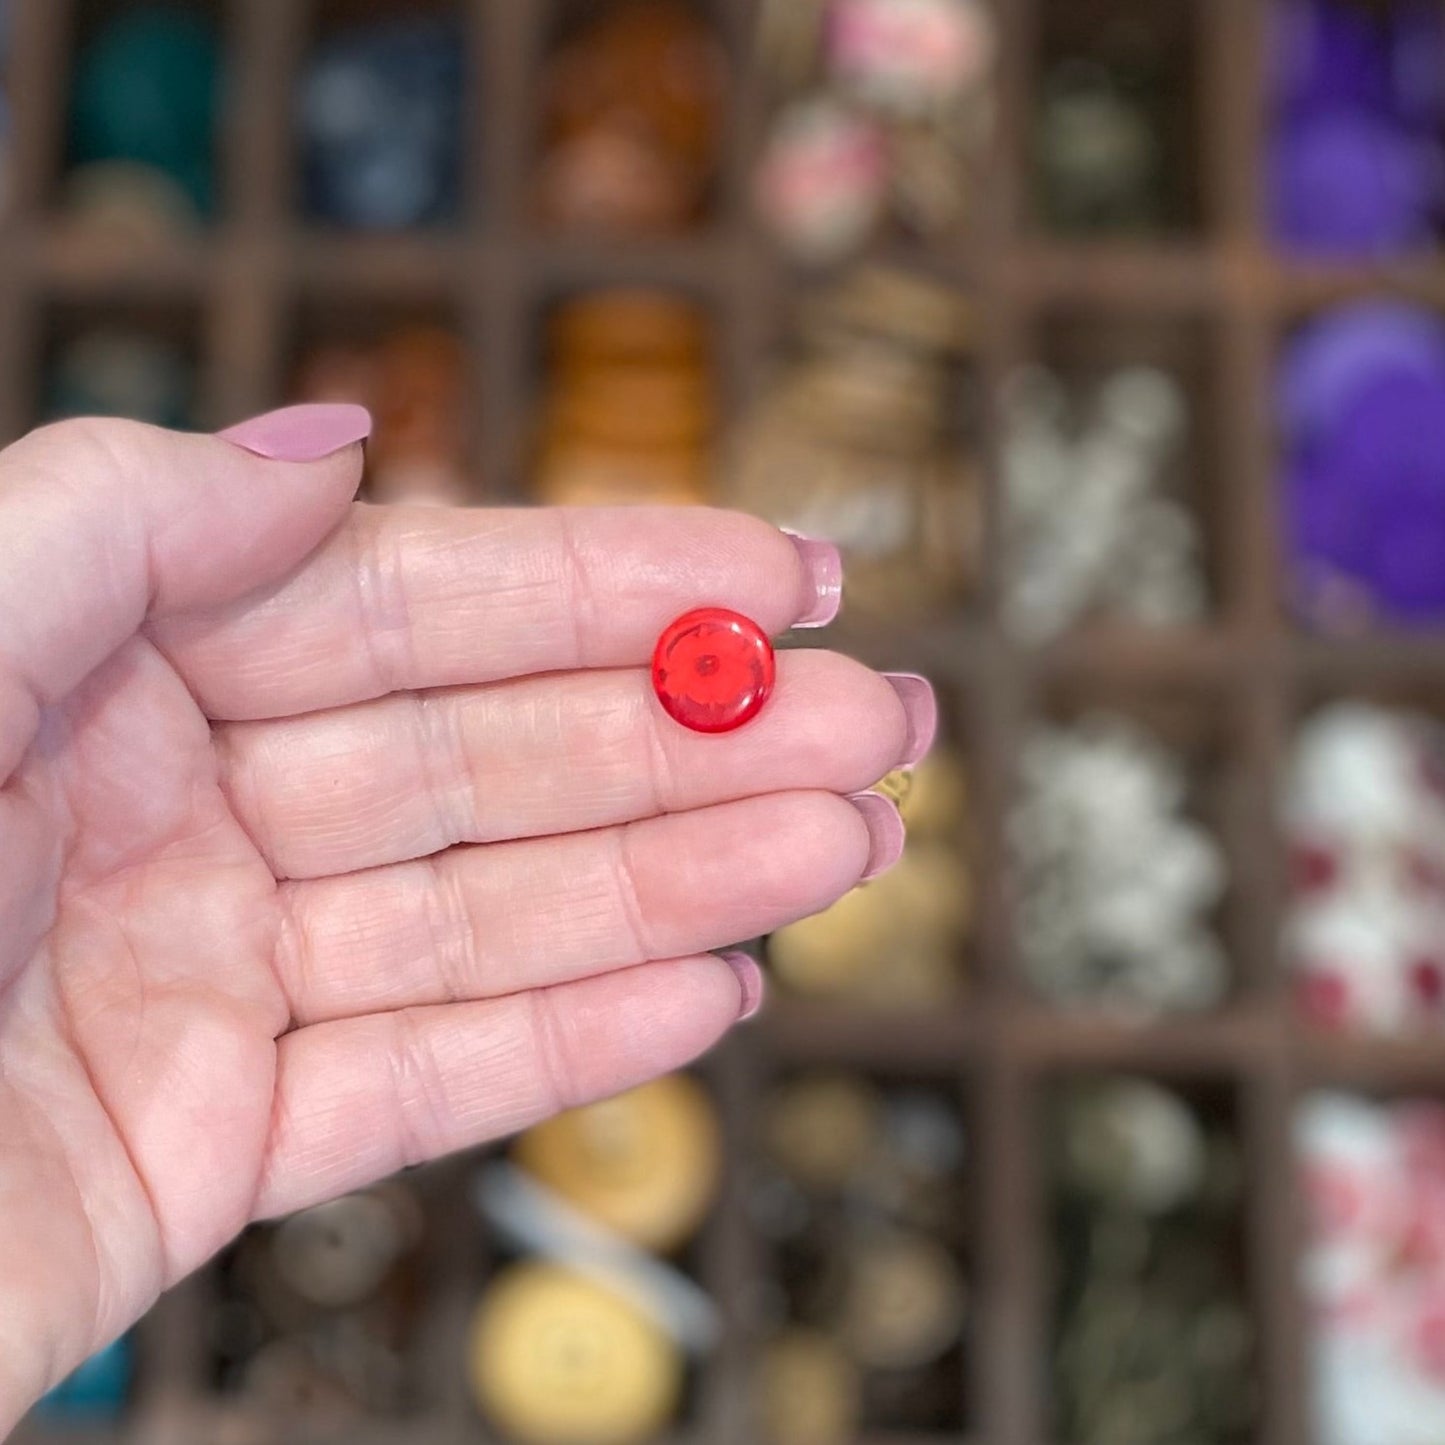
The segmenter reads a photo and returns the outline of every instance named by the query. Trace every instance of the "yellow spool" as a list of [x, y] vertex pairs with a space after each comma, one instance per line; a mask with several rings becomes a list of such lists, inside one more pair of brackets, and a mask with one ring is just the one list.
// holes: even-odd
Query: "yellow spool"
[[642, 1247], [664, 1253], [677, 1249], [696, 1231], [716, 1195], [721, 1161], [721, 1142], [714, 1108], [702, 1087], [688, 1075], [675, 1074], [612, 1099], [572, 1111], [531, 1130], [517, 1141], [513, 1157], [522, 1168], [585, 1215]]
[[540, 1262], [515, 1265], [501, 1274], [477, 1307], [470, 1338], [470, 1379], [481, 1410], [506, 1434], [529, 1445], [627, 1445], [652, 1438], [675, 1415], [683, 1384], [683, 1363], [678, 1349], [651, 1320], [615, 1292], [560, 1267]]

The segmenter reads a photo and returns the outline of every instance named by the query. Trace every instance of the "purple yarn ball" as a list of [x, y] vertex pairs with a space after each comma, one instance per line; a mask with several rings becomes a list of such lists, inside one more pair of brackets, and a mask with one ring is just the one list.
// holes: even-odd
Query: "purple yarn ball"
[[1316, 452], [1330, 447], [1336, 428], [1358, 396], [1381, 381], [1399, 377], [1416, 377], [1445, 384], [1445, 325], [1435, 313], [1400, 302], [1371, 302], [1356, 303], [1333, 311], [1300, 330], [1286, 348], [1278, 375], [1278, 406], [1286, 441], [1291, 447]]
[[1341, 417], [1331, 440], [1331, 460], [1373, 495], [1395, 496], [1407, 492], [1438, 496], [1445, 502], [1445, 380], [1437, 376], [1381, 376], [1359, 392]]
[[1445, 124], [1445, 11], [1436, 0], [1399, 0], [1392, 12], [1391, 52], [1390, 56], [1392, 109], [1401, 122], [1422, 133], [1437, 131]]
[[1338, 422], [1331, 445], [1312, 458], [1296, 454], [1285, 476], [1286, 531], [1298, 587], [1307, 600], [1330, 580], [1346, 579], [1372, 598], [1378, 611], [1399, 624], [1418, 625], [1445, 619], [1445, 377], [1386, 373], [1356, 393]]
[[1390, 105], [1392, 59], [1390, 38], [1380, 20], [1356, 5], [1336, 0], [1280, 0], [1273, 8], [1270, 48], [1271, 90], [1279, 106], [1290, 113], [1311, 110], [1323, 104], [1349, 106], [1384, 113]]
[[1379, 256], [1429, 245], [1441, 187], [1441, 152], [1437, 144], [1413, 136], [1383, 116], [1364, 111], [1331, 108], [1302, 115], [1284, 123], [1273, 137], [1271, 160], [1273, 229], [1280, 244], [1301, 253], [1326, 256]]
[[1384, 504], [1375, 533], [1374, 554], [1366, 574], [1381, 611], [1397, 621], [1410, 626], [1429, 625], [1445, 618], [1445, 506], [1436, 495], [1400, 494]]
[[1284, 492], [1286, 532], [1292, 558], [1321, 563], [1351, 574], [1362, 572], [1368, 557], [1361, 515], [1361, 494], [1339, 470], [1325, 465], [1313, 465], [1297, 459], [1286, 472]]

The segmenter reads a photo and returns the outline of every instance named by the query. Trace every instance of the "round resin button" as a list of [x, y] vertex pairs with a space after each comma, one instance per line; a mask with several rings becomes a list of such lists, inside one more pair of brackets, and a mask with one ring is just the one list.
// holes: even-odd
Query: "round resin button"
[[662, 633], [653, 656], [652, 679], [655, 692], [668, 714], [683, 726], [702, 733], [721, 733], [739, 728], [758, 714], [774, 686], [776, 667], [774, 652], [768, 637], [752, 620], [723, 608], [701, 608], [679, 617]]

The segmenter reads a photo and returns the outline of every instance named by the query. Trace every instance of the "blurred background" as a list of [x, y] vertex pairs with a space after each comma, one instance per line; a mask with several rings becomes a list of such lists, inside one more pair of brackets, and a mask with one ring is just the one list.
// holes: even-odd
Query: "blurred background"
[[1445, 1437], [1445, 134], [1445, 5], [1423, 0], [0, 0], [0, 435], [69, 413], [112, 413], [207, 429], [294, 399], [359, 399], [378, 415], [365, 489], [378, 503], [709, 502], [742, 507], [845, 547], [847, 611], [829, 644], [938, 682], [946, 740], [916, 776], [890, 779], [911, 825], [905, 862], [818, 918], [757, 942], [774, 983], [770, 1009], [695, 1071], [247, 1235], [45, 1402], [20, 1431], [25, 1444], [467, 1441], [551, 1445], [1438, 1445]]

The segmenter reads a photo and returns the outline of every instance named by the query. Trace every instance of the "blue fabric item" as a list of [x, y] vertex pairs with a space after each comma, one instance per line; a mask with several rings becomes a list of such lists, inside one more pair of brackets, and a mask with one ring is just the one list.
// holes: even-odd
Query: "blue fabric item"
[[37, 1408], [44, 1415], [66, 1417], [83, 1416], [89, 1418], [113, 1419], [121, 1413], [129, 1393], [133, 1368], [133, 1354], [129, 1338], [123, 1337], [82, 1365], [42, 1400]]
[[421, 17], [388, 21], [344, 32], [324, 42], [315, 53], [302, 85], [299, 116], [307, 205], [316, 217], [350, 228], [388, 230], [432, 224], [452, 218], [457, 210], [460, 179], [466, 49], [460, 24], [448, 17]]

